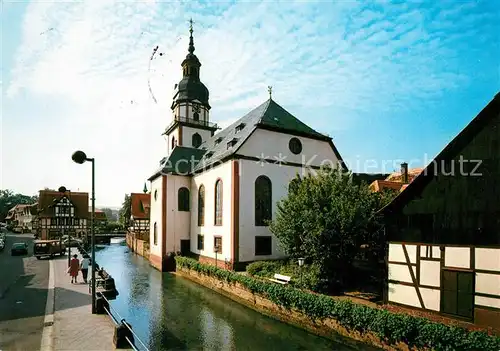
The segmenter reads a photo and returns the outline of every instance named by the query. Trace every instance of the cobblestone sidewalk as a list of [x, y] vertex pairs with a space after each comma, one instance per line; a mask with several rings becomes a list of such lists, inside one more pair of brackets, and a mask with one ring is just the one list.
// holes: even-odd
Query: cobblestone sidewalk
[[[84, 284], [82, 276], [80, 271], [77, 284], [72, 284], [70, 276], [67, 273], [67, 256], [52, 260], [54, 265], [55, 287], [54, 340], [53, 344], [56, 351], [74, 351], [78, 350], [93, 351], [100, 351], [115, 350], [113, 343], [114, 325], [111, 319], [108, 315], [92, 315], [91, 310], [91, 296], [89, 293], [88, 284]], [[77, 251], [73, 248], [72, 254]], [[80, 254], [78, 259], [82, 259]]]

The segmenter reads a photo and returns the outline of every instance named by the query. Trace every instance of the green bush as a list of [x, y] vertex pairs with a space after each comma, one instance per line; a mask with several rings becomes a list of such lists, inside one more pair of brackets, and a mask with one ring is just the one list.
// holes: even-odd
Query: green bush
[[246, 271], [252, 276], [267, 277], [273, 277], [274, 274], [279, 272], [283, 264], [283, 261], [258, 261], [250, 264], [246, 267]]
[[287, 261], [277, 261], [259, 261], [249, 264], [246, 269], [247, 273], [253, 276], [267, 278], [272, 278], [277, 273], [292, 277], [291, 284], [296, 287], [307, 289], [317, 292], [321, 290], [320, 268], [316, 265], [308, 265], [301, 268], [295, 262]]
[[268, 299], [278, 305], [287, 308], [295, 308], [313, 319], [332, 318], [348, 329], [363, 332], [372, 332], [388, 343], [404, 342], [411, 347], [421, 348], [425, 347], [436, 350], [500, 350], [500, 337], [491, 336], [481, 331], [472, 332], [465, 329], [432, 322], [426, 319], [404, 314], [399, 314], [354, 303], [349, 300], [336, 300], [328, 296], [315, 294], [303, 291], [290, 286], [277, 284], [247, 276], [201, 263], [191, 258], [176, 256], [177, 267], [186, 268], [231, 283], [239, 283], [250, 291]]

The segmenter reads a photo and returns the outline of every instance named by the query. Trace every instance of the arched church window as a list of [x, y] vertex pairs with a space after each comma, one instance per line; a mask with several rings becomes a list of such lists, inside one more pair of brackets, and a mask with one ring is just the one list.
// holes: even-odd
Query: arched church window
[[204, 185], [199, 186], [198, 195], [198, 226], [204, 226], [205, 203], [205, 190]]
[[190, 204], [189, 198], [190, 196], [188, 188], [184, 187], [180, 187], [178, 191], [178, 211], [189, 211], [190, 209], [189, 202]]
[[267, 176], [261, 175], [256, 179], [255, 184], [255, 226], [267, 226], [269, 221], [272, 219], [272, 185], [271, 181]]
[[192, 146], [196, 148], [197, 148], [201, 145], [202, 141], [202, 137], [197, 133], [196, 133], [192, 135]]
[[214, 200], [215, 204], [214, 209], [215, 207], [214, 220], [214, 225], [219, 226], [223, 225], [222, 224], [222, 217], [223, 201], [223, 197], [222, 180], [218, 179], [215, 184], [215, 195]]
[[193, 118], [195, 121], [199, 121], [199, 117], [200, 117], [198, 112], [194, 112], [193, 114]]
[[173, 150], [177, 144], [177, 142], [175, 138], [176, 137], [172, 137], [171, 145], [171, 149]]
[[157, 224], [155, 221], [153, 229], [153, 239], [154, 245], [157, 245], [158, 243], [157, 228]]

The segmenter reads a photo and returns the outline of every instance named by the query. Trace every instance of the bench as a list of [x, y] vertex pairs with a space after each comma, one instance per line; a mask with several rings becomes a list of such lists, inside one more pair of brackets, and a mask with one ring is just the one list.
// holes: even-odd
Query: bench
[[274, 278], [268, 278], [270, 281], [281, 284], [287, 284], [290, 282], [291, 278], [291, 277], [279, 274], [274, 274]]

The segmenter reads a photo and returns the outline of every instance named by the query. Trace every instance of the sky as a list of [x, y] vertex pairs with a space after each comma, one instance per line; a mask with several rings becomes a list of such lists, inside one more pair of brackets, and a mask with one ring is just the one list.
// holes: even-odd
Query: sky
[[[91, 191], [91, 164], [78, 165], [71, 161], [71, 153], [80, 149], [96, 159], [96, 205], [101, 206], [120, 206], [126, 193], [140, 192], [166, 153], [166, 143], [161, 134], [172, 119], [170, 107], [175, 84], [181, 79], [181, 62], [187, 53], [190, 17], [194, 22], [195, 53], [202, 63], [201, 78], [210, 91], [211, 121], [225, 127], [268, 99], [267, 86], [273, 86], [273, 99], [298, 118], [319, 132], [328, 134], [351, 170], [370, 173], [394, 171], [404, 159], [413, 167], [425, 166], [500, 90], [500, 1], [405, 1], [267, 2], [83, 1], [16, 1], [2, 1], [1, 34], [1, 169], [0, 188], [31, 195], [46, 187], [57, 188], [62, 185], [73, 191]], [[158, 53], [149, 60], [156, 45]]]

